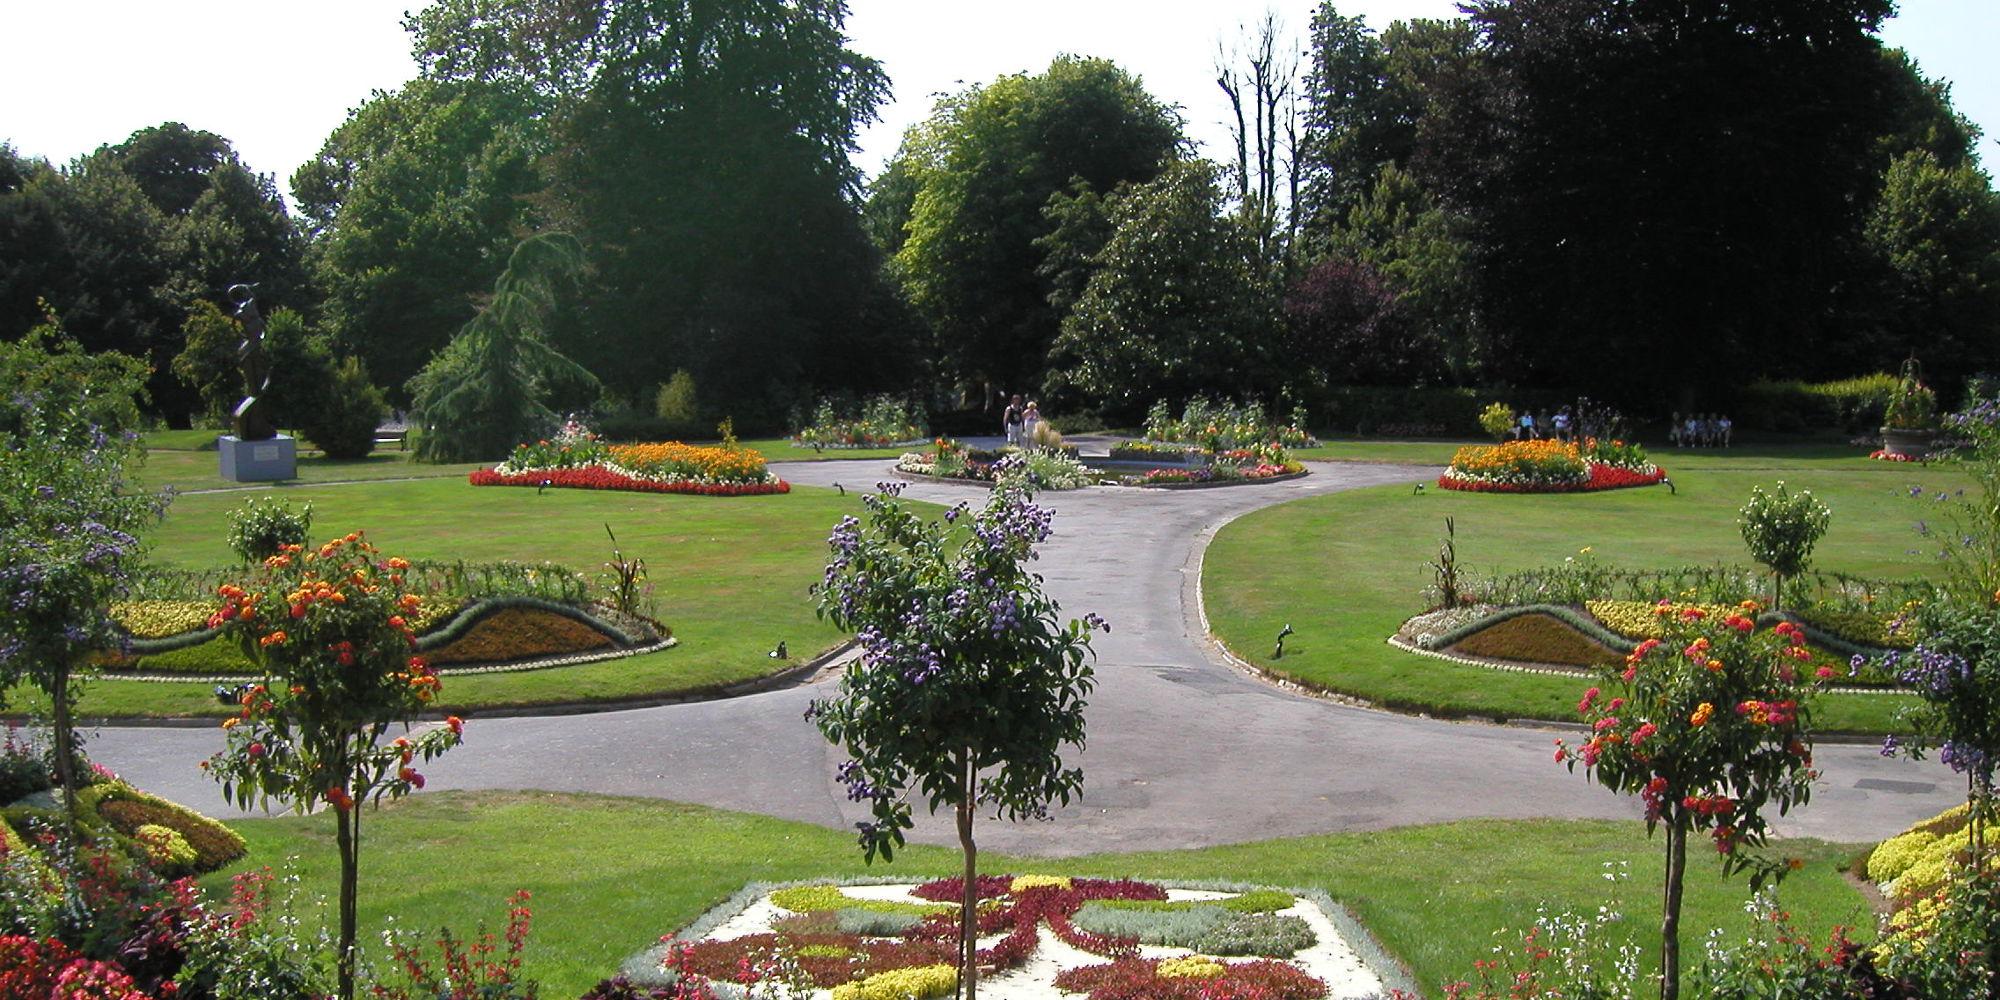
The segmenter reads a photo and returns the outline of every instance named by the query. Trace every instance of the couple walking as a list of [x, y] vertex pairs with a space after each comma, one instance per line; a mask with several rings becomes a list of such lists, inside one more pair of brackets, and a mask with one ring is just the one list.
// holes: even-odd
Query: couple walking
[[1022, 395], [1014, 394], [1003, 414], [1003, 427], [1008, 445], [1017, 448], [1028, 447], [1034, 440], [1036, 427], [1041, 419], [1038, 404], [1031, 399], [1024, 404]]

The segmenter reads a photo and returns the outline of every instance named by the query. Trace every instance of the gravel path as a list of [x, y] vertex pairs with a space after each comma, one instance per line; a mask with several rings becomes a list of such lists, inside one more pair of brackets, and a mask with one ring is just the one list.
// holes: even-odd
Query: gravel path
[[[1090, 702], [1085, 795], [1048, 824], [983, 822], [979, 839], [984, 849], [1051, 855], [1189, 847], [1479, 817], [1637, 817], [1638, 809], [1552, 763], [1552, 731], [1417, 718], [1350, 707], [1281, 690], [1234, 668], [1203, 633], [1198, 614], [1200, 557], [1215, 529], [1248, 511], [1302, 497], [1372, 485], [1434, 478], [1440, 470], [1409, 466], [1313, 462], [1310, 477], [1274, 484], [1173, 492], [1104, 487], [1041, 497], [1058, 512], [1038, 567], [1069, 615], [1097, 611], [1115, 630], [1098, 638], [1097, 689]], [[865, 815], [831, 779], [841, 758], [802, 717], [807, 702], [831, 691], [822, 683], [727, 700], [577, 716], [498, 718], [470, 722], [465, 747], [428, 767], [429, 788], [538, 789], [658, 797], [847, 828]], [[1939, 764], [1882, 759], [1870, 746], [1823, 746], [1817, 758], [1826, 776], [1808, 807], [1779, 822], [1782, 832], [1855, 842], [1875, 840], [1963, 799], [1960, 783]], [[221, 744], [215, 729], [113, 727], [92, 734], [91, 755], [149, 790], [221, 816], [237, 815], [194, 764]], [[888, 477], [886, 459], [773, 464], [774, 471], [795, 483], [865, 489]], [[904, 495], [929, 501], [983, 503], [986, 493], [973, 487], [921, 482]], [[920, 813], [914, 840], [955, 844], [950, 818]], [[798, 594], [773, 591], [772, 600], [798, 600]]]

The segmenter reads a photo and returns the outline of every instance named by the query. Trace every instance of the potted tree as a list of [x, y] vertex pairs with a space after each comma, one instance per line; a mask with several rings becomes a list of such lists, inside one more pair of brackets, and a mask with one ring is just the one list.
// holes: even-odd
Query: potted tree
[[1903, 364], [1901, 379], [1885, 410], [1884, 425], [1881, 429], [1884, 451], [1892, 455], [1904, 456], [1911, 459], [1921, 459], [1929, 456], [1938, 424], [1936, 394], [1921, 381], [1921, 368], [1913, 357]]

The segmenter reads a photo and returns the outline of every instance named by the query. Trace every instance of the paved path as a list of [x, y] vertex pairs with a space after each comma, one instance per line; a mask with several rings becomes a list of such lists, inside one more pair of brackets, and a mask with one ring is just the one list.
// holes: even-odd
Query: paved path
[[[1098, 639], [1097, 690], [1090, 702], [1085, 797], [1048, 824], [983, 823], [979, 840], [987, 849], [1046, 854], [1190, 847], [1477, 817], [1637, 817], [1637, 803], [1619, 799], [1553, 763], [1551, 731], [1423, 719], [1354, 708], [1285, 692], [1230, 667], [1201, 633], [1194, 611], [1201, 553], [1214, 530], [1247, 511], [1296, 498], [1370, 485], [1435, 477], [1438, 469], [1314, 462], [1312, 476], [1277, 484], [1179, 492], [1102, 488], [1043, 496], [1059, 513], [1038, 567], [1068, 614], [1098, 611], [1115, 629]], [[808, 701], [831, 691], [826, 683], [729, 700], [579, 716], [474, 720], [465, 747], [428, 767], [431, 788], [530, 788], [655, 797], [755, 812], [845, 829], [864, 816], [830, 779], [841, 758], [801, 716]], [[1942, 766], [1883, 759], [1871, 747], [1825, 746], [1817, 754], [1826, 776], [1810, 806], [1781, 822], [1781, 831], [1844, 841], [1876, 840], [1962, 799], [1959, 783]], [[193, 763], [220, 745], [211, 729], [111, 728], [94, 735], [91, 754], [144, 787], [220, 815], [233, 815]], [[887, 461], [861, 460], [773, 465], [793, 483], [868, 488], [886, 476]], [[985, 500], [978, 488], [927, 483], [909, 486], [907, 496], [946, 503]], [[920, 817], [914, 838], [933, 843], [955, 843], [948, 817]]]

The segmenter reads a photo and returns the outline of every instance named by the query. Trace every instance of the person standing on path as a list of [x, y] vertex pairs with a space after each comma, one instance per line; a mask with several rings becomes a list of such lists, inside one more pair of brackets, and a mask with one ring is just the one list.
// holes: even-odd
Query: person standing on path
[[1037, 427], [1041, 420], [1041, 415], [1036, 401], [1030, 399], [1026, 404], [1022, 416], [1022, 447], [1030, 447], [1035, 446]]
[[1024, 420], [1023, 399], [1021, 395], [1016, 394], [1011, 397], [1010, 402], [1003, 414], [1003, 428], [1008, 446], [1020, 448]]

